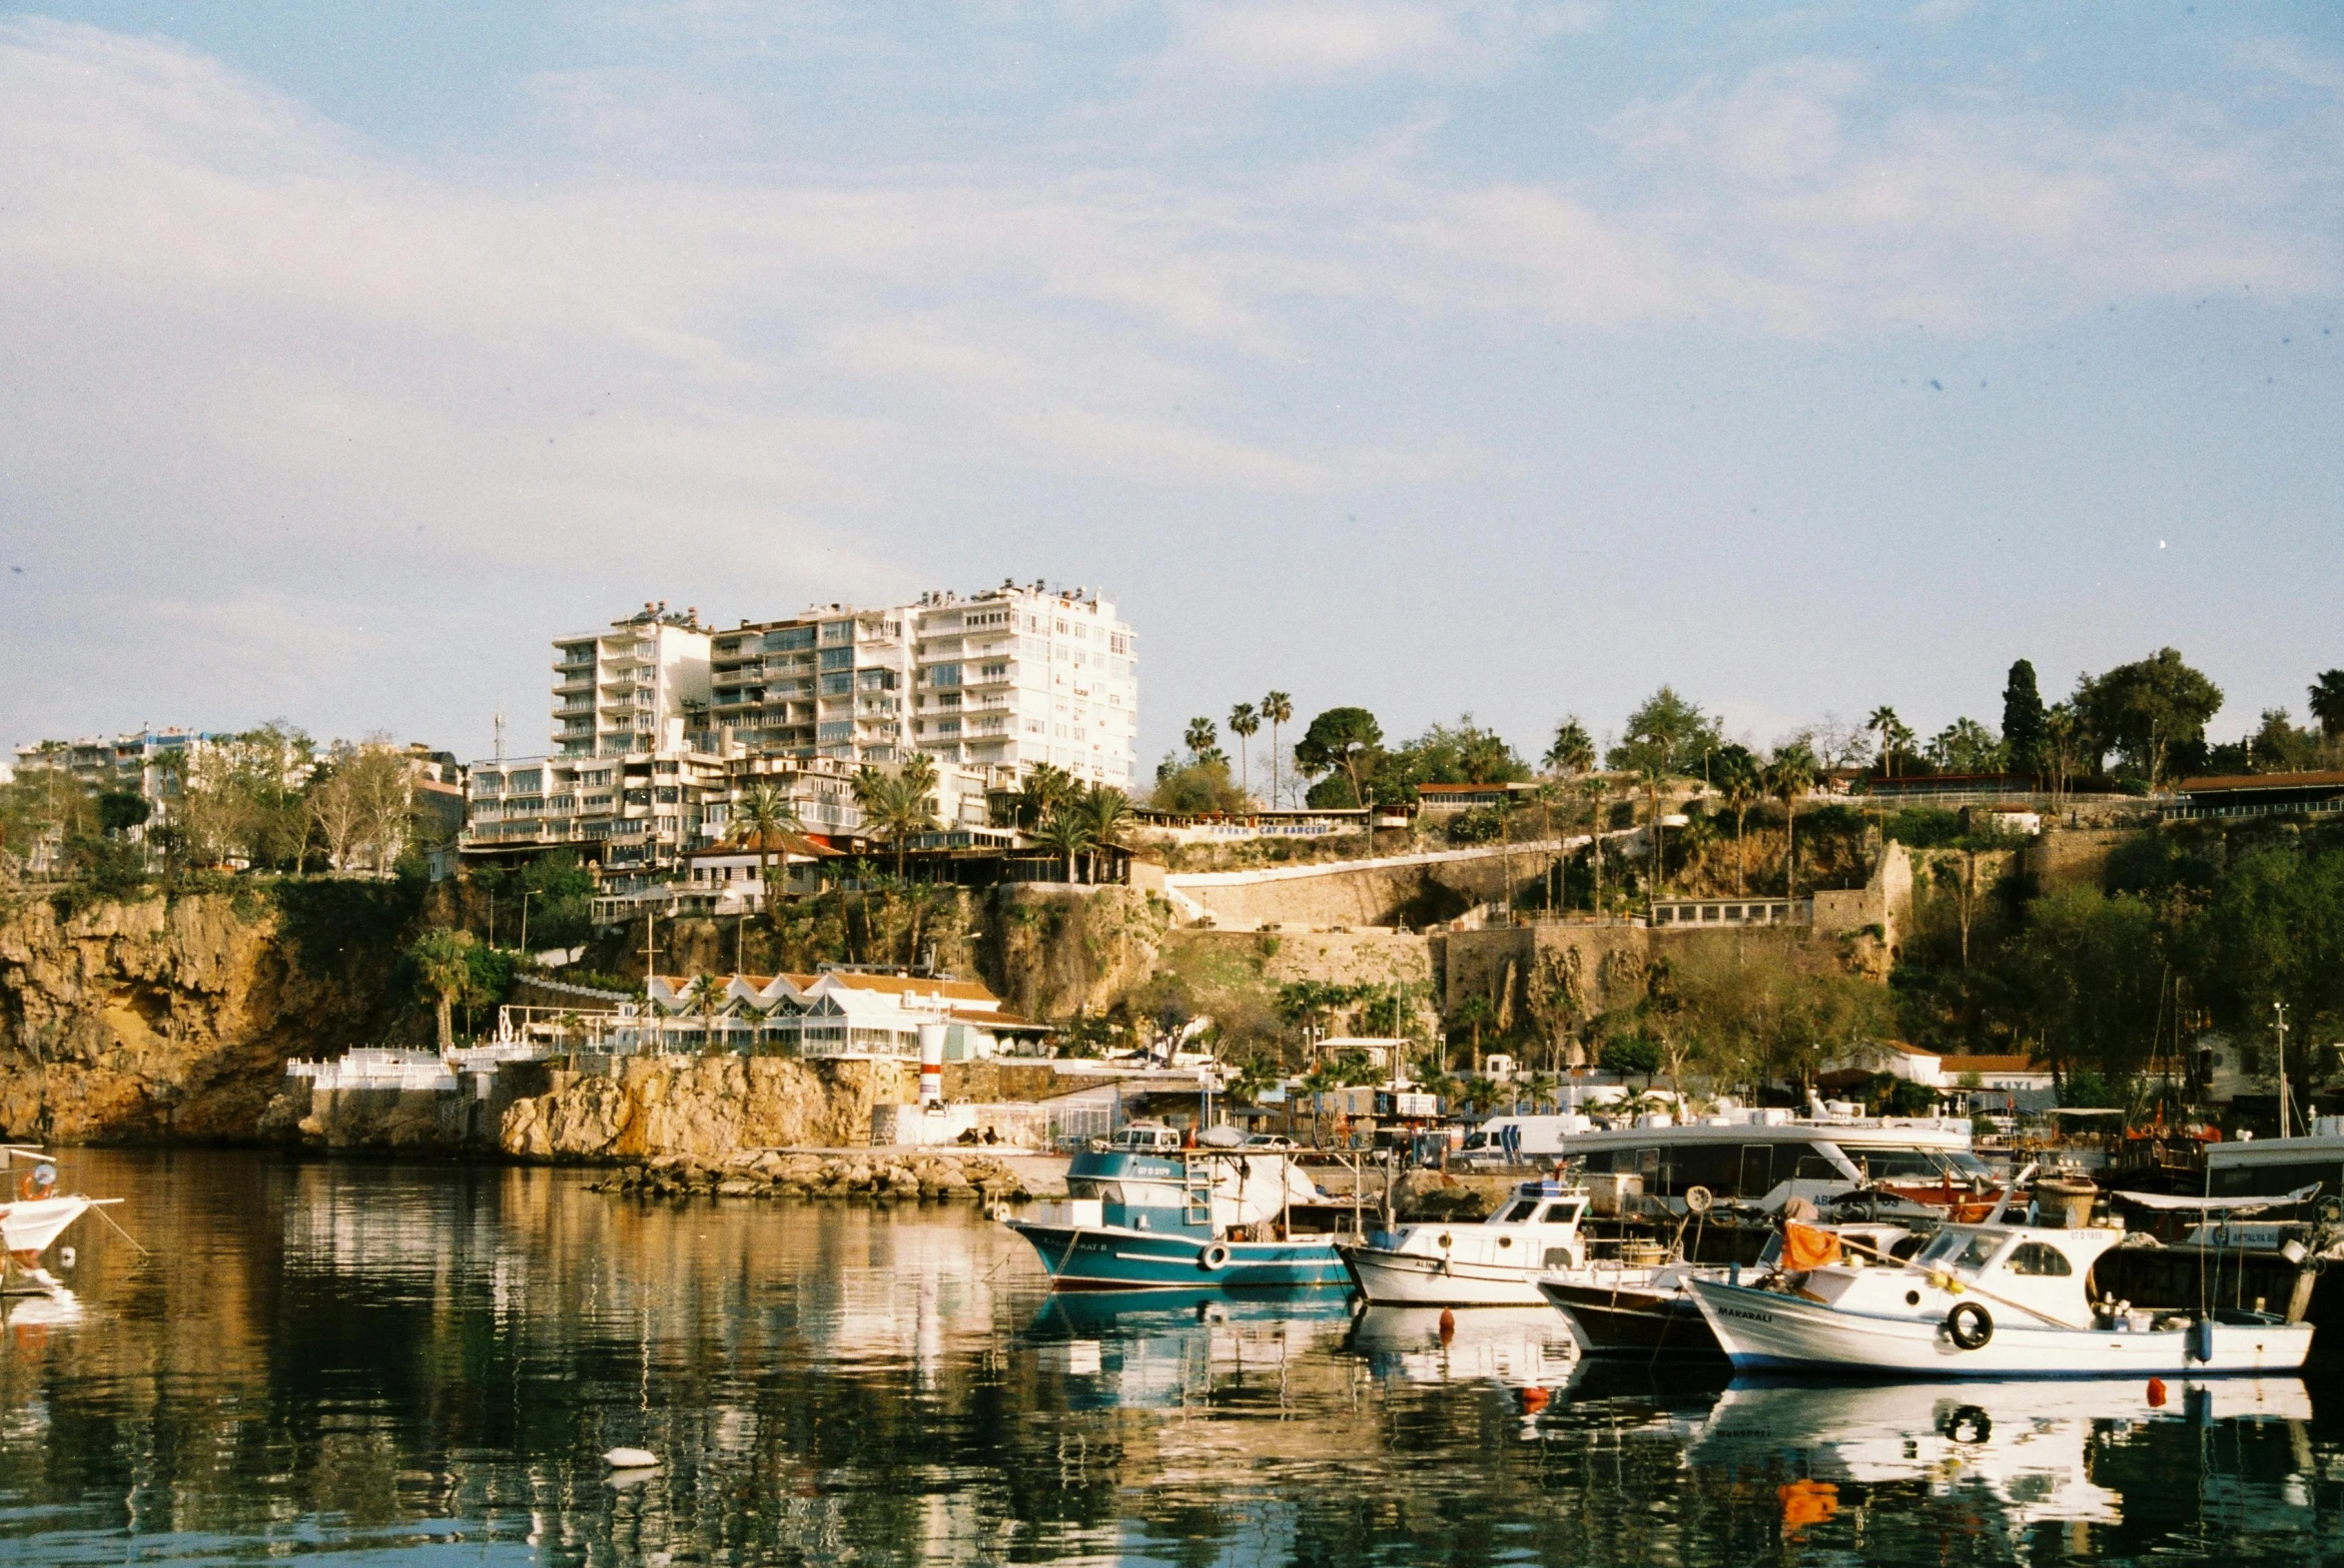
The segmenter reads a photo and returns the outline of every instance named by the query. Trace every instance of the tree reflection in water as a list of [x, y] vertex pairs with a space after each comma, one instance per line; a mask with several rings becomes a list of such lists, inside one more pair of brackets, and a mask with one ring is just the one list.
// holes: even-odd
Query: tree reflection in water
[[[157, 1254], [149, 1263], [107, 1232], [81, 1239], [78, 1315], [54, 1302], [8, 1301], [0, 1373], [0, 1560], [229, 1562], [318, 1550], [403, 1562], [687, 1563], [984, 1561], [1741, 1563], [1760, 1558], [1938, 1564], [2044, 1558], [2309, 1561], [2336, 1553], [2344, 1460], [2335, 1409], [2294, 1380], [2176, 1389], [2161, 1409], [2131, 1383], [1906, 1388], [1732, 1387], [1573, 1363], [1559, 1321], [1535, 1313], [1361, 1314], [1337, 1300], [1049, 1297], [1024, 1243], [964, 1209], [642, 1202], [587, 1192], [577, 1172], [286, 1162], [252, 1154], [90, 1154], [76, 1158], [78, 1185], [133, 1195], [121, 1216]], [[597, 1456], [617, 1444], [650, 1447], [665, 1463], [647, 1479], [612, 1487]]]

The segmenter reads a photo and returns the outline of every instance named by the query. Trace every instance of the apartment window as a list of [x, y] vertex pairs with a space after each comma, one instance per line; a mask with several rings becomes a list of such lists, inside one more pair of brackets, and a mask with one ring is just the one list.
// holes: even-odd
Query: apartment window
[[950, 736], [959, 734], [961, 730], [961, 721], [956, 718], [941, 720], [937, 727], [938, 734]]
[[852, 648], [847, 647], [823, 648], [820, 654], [819, 667], [825, 671], [852, 669], [854, 656]]
[[854, 727], [852, 721], [825, 721], [818, 726], [818, 739], [823, 742], [841, 741], [851, 739]]
[[820, 693], [825, 696], [850, 695], [853, 681], [852, 673], [848, 671], [834, 672], [820, 676]]
[[945, 708], [958, 708], [962, 702], [962, 695], [958, 692], [951, 692], [941, 695], [938, 699], [939, 706]]
[[820, 629], [820, 642], [826, 646], [837, 644], [851, 643], [853, 636], [853, 627], [851, 621], [834, 621], [823, 624]]
[[1110, 635], [1110, 642], [1111, 653], [1122, 654], [1128, 651], [1128, 638], [1122, 635]]
[[816, 641], [816, 628], [809, 626], [797, 626], [766, 631], [761, 640], [763, 649], [768, 652], [789, 651], [814, 648]]
[[869, 692], [893, 690], [896, 684], [896, 675], [894, 671], [883, 669], [867, 669], [857, 673], [856, 684], [858, 690]]

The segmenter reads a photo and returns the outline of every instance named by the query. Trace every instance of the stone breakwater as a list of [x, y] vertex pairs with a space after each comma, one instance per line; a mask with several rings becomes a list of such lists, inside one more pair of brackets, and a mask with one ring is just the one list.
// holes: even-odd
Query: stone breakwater
[[1013, 1163], [978, 1153], [856, 1151], [833, 1154], [790, 1153], [746, 1150], [723, 1162], [705, 1163], [681, 1156], [661, 1156], [644, 1163], [624, 1166], [608, 1177], [588, 1184], [595, 1190], [649, 1196], [707, 1195], [786, 1198], [860, 1198], [894, 1202], [928, 1200], [1021, 1201], [1038, 1195], [1049, 1183]]

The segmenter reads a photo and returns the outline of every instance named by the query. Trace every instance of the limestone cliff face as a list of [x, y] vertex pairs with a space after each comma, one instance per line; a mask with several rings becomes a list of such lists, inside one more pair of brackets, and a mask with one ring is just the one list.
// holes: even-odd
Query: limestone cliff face
[[621, 1062], [618, 1076], [555, 1070], [547, 1093], [513, 1103], [503, 1114], [500, 1144], [507, 1155], [531, 1160], [590, 1160], [674, 1156], [701, 1163], [721, 1163], [740, 1150], [797, 1146], [842, 1147], [869, 1143], [874, 1104], [909, 1102], [917, 1098], [917, 1066], [894, 1062], [809, 1062], [792, 1058], [648, 1057]]
[[984, 969], [1011, 1010], [1030, 1018], [1062, 1019], [1103, 1008], [1146, 982], [1154, 972], [1171, 923], [1171, 908], [1162, 899], [1135, 888], [1112, 885], [1076, 890], [1051, 885], [1009, 884], [998, 890]]
[[379, 1043], [406, 900], [385, 885], [271, 896], [210, 894], [97, 906], [66, 916], [45, 900], [27, 899], [0, 922], [0, 1136], [27, 1141], [74, 1143], [253, 1140], [290, 1055], [337, 1054], [349, 1044]]

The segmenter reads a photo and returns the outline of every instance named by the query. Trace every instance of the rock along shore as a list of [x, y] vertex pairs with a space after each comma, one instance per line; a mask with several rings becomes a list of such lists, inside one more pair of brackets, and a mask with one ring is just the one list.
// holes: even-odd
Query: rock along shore
[[625, 1166], [589, 1186], [594, 1190], [648, 1196], [710, 1195], [799, 1199], [858, 1198], [886, 1201], [953, 1200], [1015, 1203], [1063, 1189], [1063, 1161], [1025, 1159], [1007, 1160], [984, 1153], [871, 1149], [818, 1153], [752, 1149], [715, 1164], [669, 1154]]

